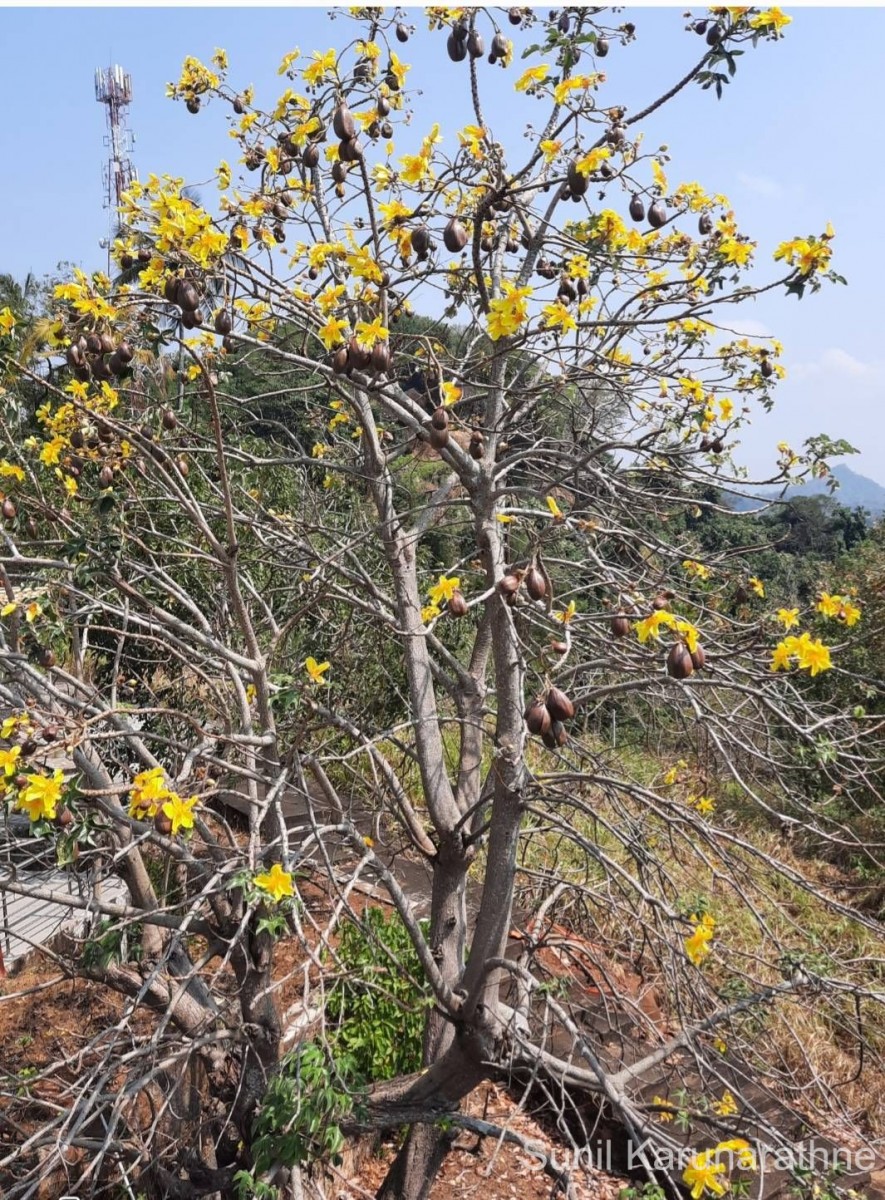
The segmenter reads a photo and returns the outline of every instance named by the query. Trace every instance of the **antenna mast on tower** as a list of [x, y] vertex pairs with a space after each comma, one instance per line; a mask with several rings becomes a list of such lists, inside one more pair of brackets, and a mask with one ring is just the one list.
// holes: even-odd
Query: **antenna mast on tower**
[[117, 65], [95, 71], [95, 99], [106, 106], [108, 132], [103, 142], [109, 149], [109, 157], [103, 168], [104, 198], [104, 207], [110, 210], [108, 237], [101, 242], [108, 250], [108, 270], [110, 274], [111, 250], [118, 223], [118, 210], [124, 193], [137, 176], [129, 156], [134, 144], [134, 137], [128, 126], [128, 110], [132, 97], [131, 76]]

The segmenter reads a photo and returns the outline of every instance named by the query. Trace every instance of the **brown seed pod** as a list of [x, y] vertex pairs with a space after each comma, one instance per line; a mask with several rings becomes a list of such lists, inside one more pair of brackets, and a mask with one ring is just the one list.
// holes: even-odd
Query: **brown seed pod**
[[409, 39], [409, 29], [402, 23], [398, 23], [395, 30], [396, 39], [401, 43], [406, 43]]
[[547, 748], [553, 750], [565, 745], [567, 738], [567, 733], [565, 727], [561, 722], [554, 720], [551, 725], [551, 729], [546, 734], [542, 735], [542, 740]]
[[722, 439], [719, 437], [715, 437], [710, 444], [710, 450], [712, 453], [719, 454], [723, 452], [724, 446]]
[[477, 461], [483, 458], [485, 451], [485, 441], [483, 435], [477, 430], [472, 432], [468, 448], [470, 456]]
[[550, 731], [552, 724], [552, 719], [549, 709], [541, 699], [537, 699], [525, 709], [524, 717], [527, 727], [532, 734], [542, 736]]
[[27, 520], [26, 525], [28, 536], [32, 539], [37, 539], [39, 532], [39, 528], [36, 519], [30, 516]]
[[333, 113], [332, 124], [335, 135], [341, 140], [353, 139], [356, 133], [356, 127], [354, 119], [346, 103], [342, 102], [336, 108]]
[[181, 309], [186, 312], [194, 312], [198, 309], [200, 301], [200, 295], [195, 285], [190, 280], [184, 280], [179, 282], [176, 292], [176, 302]]
[[573, 197], [581, 197], [587, 192], [589, 184], [589, 179], [578, 168], [576, 162], [572, 161], [569, 165], [567, 175], [568, 190]]
[[342, 162], [351, 163], [355, 163], [363, 157], [364, 149], [358, 138], [354, 137], [343, 141], [339, 144], [339, 157]]
[[232, 331], [233, 323], [230, 312], [222, 307], [215, 315], [214, 322], [214, 328], [216, 333], [223, 336], [229, 335]]
[[189, 113], [195, 115], [200, 112], [201, 104], [199, 97], [192, 97], [186, 101], [186, 108]]
[[467, 42], [467, 48], [471, 58], [477, 59], [483, 57], [485, 52], [484, 45], [484, 38], [474, 29], [469, 32]]
[[104, 333], [100, 335], [100, 345], [101, 353], [106, 355], [113, 353], [115, 349], [115, 345], [113, 340], [109, 334]]
[[629, 635], [631, 626], [629, 618], [622, 611], [611, 618], [610, 627], [611, 633], [614, 638], [623, 638]]
[[346, 347], [342, 346], [337, 349], [333, 355], [331, 364], [333, 372], [340, 375], [346, 373], [348, 362], [348, 351]]
[[391, 106], [389, 101], [385, 96], [380, 96], [377, 99], [376, 110], [380, 118], [388, 116], [391, 110]]
[[105, 489], [113, 486], [114, 476], [113, 469], [109, 466], [105, 465], [101, 470], [99, 474], [99, 484], [101, 488]]
[[413, 249], [417, 255], [425, 254], [429, 251], [431, 243], [430, 233], [428, 229], [425, 225], [420, 225], [412, 232], [411, 239], [411, 244]]
[[552, 718], [558, 721], [565, 721], [573, 718], [575, 711], [574, 704], [562, 690], [556, 687], [551, 687], [547, 694], [546, 703]]
[[595, 49], [596, 56], [601, 58], [606, 57], [609, 51], [609, 44], [608, 39], [601, 35], [597, 37]]
[[454, 617], [459, 618], [464, 616], [468, 613], [468, 608], [466, 600], [463, 594], [459, 589], [455, 589], [451, 597], [447, 603], [448, 612]]
[[447, 250], [451, 253], [458, 253], [466, 247], [468, 240], [467, 231], [462, 223], [456, 217], [452, 217], [446, 226], [443, 233], [443, 242]]
[[760, 368], [761, 375], [765, 378], [769, 378], [773, 375], [774, 371], [773, 365], [767, 357], [761, 359]]
[[516, 26], [521, 25], [523, 17], [523, 11], [517, 7], [513, 7], [508, 10], [508, 19], [510, 23]]
[[699, 671], [704, 668], [706, 661], [705, 651], [699, 643], [694, 651], [690, 652], [691, 660], [694, 670]]
[[347, 350], [347, 363], [348, 369], [359, 370], [365, 370], [371, 365], [371, 351], [360, 344], [353, 336], [348, 343]]
[[90, 333], [86, 339], [86, 348], [89, 353], [94, 354], [98, 354], [102, 353], [101, 337], [96, 333]]
[[648, 212], [648, 220], [653, 229], [657, 229], [663, 226], [667, 220], [667, 213], [666, 208], [662, 201], [656, 200]]
[[688, 678], [693, 672], [694, 668], [691, 656], [686, 646], [680, 642], [671, 647], [666, 660], [666, 667], [668, 675], [674, 678], [682, 680]]
[[380, 340], [373, 345], [371, 353], [371, 366], [373, 370], [379, 373], [385, 373], [389, 371], [391, 360], [391, 354], [388, 342]]
[[652, 602], [653, 609], [660, 610], [667, 609], [670, 603], [675, 597], [675, 593], [670, 590], [665, 590], [658, 593], [654, 598]]
[[636, 222], [642, 222], [645, 217], [645, 207], [641, 198], [638, 194], [634, 194], [630, 202], [629, 211], [631, 218]]
[[[346, 164], [340, 161], [336, 161], [332, 166], [331, 172], [331, 176], [334, 182], [341, 187], [346, 179], [347, 173]], [[336, 189], [336, 194], [338, 193], [338, 189]], [[343, 195], [343, 189], [341, 194]]]
[[241, 97], [237, 96], [232, 102], [233, 112], [238, 115], [242, 115], [245, 111], [245, 105]]
[[189, 466], [187, 460], [180, 456], [175, 462], [176, 469], [183, 478], [187, 478], [189, 474]]
[[304, 149], [301, 156], [303, 165], [306, 169], [311, 170], [319, 165], [320, 157], [320, 153], [319, 146], [314, 143], [309, 143]]
[[448, 56], [452, 62], [458, 63], [465, 60], [467, 56], [467, 46], [465, 42], [456, 37], [454, 33], [450, 33], [447, 38], [446, 47]]
[[172, 831], [172, 819], [161, 810], [156, 813], [154, 820], [154, 826], [156, 831], [163, 836], [169, 836]]
[[68, 366], [72, 369], [80, 369], [83, 365], [83, 353], [78, 345], [74, 343], [66, 349], [66, 359]]
[[178, 423], [177, 417], [174, 411], [168, 408], [163, 410], [161, 418], [163, 428], [168, 431], [175, 429]]
[[39, 666], [48, 670], [55, 666], [57, 661], [55, 653], [49, 647], [40, 647], [37, 654], [37, 661]]
[[112, 375], [112, 371], [109, 362], [99, 357], [92, 363], [92, 374], [94, 379], [100, 382], [109, 381]]
[[520, 586], [521, 580], [521, 576], [513, 573], [506, 573], [498, 583], [499, 592], [506, 597], [511, 597], [515, 595]]
[[16, 517], [17, 510], [15, 505], [11, 498], [5, 497], [0, 508], [2, 511], [2, 515], [5, 520], [10, 521]]
[[698, 226], [699, 232], [703, 237], [708, 235], [712, 232], [713, 226], [712, 216], [706, 212], [699, 217]]
[[131, 269], [134, 263], [133, 256], [125, 252], [120, 259], [121, 268], [125, 271]]
[[431, 418], [431, 422], [434, 427], [441, 430], [448, 428], [449, 422], [448, 412], [444, 406], [438, 406], [434, 411]]
[[176, 275], [168, 275], [165, 280], [163, 294], [166, 301], [170, 303], [177, 303], [178, 289], [182, 281]]
[[543, 574], [536, 566], [532, 565], [528, 570], [524, 578], [524, 582], [526, 590], [531, 598], [536, 601], [543, 600], [547, 593], [547, 585]]
[[448, 428], [441, 428], [431, 425], [429, 436], [429, 443], [435, 450], [440, 450], [446, 447], [450, 439]]
[[568, 645], [566, 642], [556, 640], [550, 643], [550, 649], [559, 655], [567, 653]]

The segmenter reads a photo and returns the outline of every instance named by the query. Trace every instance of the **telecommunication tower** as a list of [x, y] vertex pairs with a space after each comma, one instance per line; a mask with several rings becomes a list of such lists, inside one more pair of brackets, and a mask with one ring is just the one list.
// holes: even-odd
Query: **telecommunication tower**
[[106, 106], [108, 132], [103, 142], [109, 148], [109, 157], [103, 168], [104, 198], [104, 207], [110, 210], [109, 219], [109, 233], [106, 242], [108, 253], [108, 267], [110, 271], [110, 249], [117, 231], [119, 207], [124, 193], [137, 176], [130, 157], [135, 138], [128, 127], [128, 110], [132, 97], [131, 76], [117, 65], [95, 71], [95, 99]]

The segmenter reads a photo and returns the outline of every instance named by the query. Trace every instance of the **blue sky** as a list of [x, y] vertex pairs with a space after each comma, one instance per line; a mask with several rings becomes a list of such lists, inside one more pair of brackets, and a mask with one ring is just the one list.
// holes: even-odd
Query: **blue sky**
[[[758, 240], [761, 262], [787, 237], [822, 231], [828, 219], [835, 226], [834, 267], [848, 279], [848, 288], [831, 286], [798, 302], [779, 291], [735, 311], [741, 330], [780, 337], [789, 374], [772, 413], [757, 416], [738, 456], [755, 472], [770, 468], [779, 439], [795, 444], [818, 431], [846, 438], [861, 450], [850, 465], [885, 484], [885, 360], [881, 291], [885, 172], [879, 121], [885, 106], [885, 8], [787, 8], [793, 19], [782, 42], [748, 51], [722, 101], [692, 85], [643, 125], [646, 147], [668, 144], [670, 180], [697, 179], [709, 190], [727, 193], [742, 229]], [[272, 101], [283, 87], [275, 69], [286, 50], [326, 49], [352, 37], [353, 24], [345, 18], [333, 23], [322, 8], [0, 8], [0, 78], [5, 83], [6, 119], [0, 123], [0, 161], [2, 165], [0, 272], [43, 274], [65, 259], [89, 268], [103, 267], [107, 213], [101, 209], [104, 113], [93, 97], [93, 68], [117, 61], [134, 77], [131, 114], [137, 171], [178, 174], [198, 185], [210, 178], [220, 158], [236, 158], [227, 131], [227, 109], [213, 104], [195, 118], [164, 96], [186, 53], [208, 60], [216, 45], [228, 49], [232, 83], [256, 85], [258, 101]], [[608, 78], [601, 103], [643, 107], [682, 75], [703, 51], [702, 39], [685, 31], [684, 8], [625, 8], [611, 23], [632, 20], [638, 29], [636, 43], [613, 47], [604, 65]], [[409, 81], [423, 92], [416, 100], [415, 139], [438, 119], [448, 142], [469, 118], [460, 65], [449, 63], [440, 34], [428, 34], [421, 10], [409, 9], [406, 16], [420, 31], [400, 53], [414, 68]], [[539, 117], [540, 110], [511, 89], [518, 63], [507, 73], [483, 64], [487, 121], [497, 139], [517, 149], [526, 122]]]

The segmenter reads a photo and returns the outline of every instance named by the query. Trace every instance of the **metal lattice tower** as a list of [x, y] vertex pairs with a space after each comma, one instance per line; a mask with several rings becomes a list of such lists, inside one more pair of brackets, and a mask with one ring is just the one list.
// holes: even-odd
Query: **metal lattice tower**
[[119, 208], [123, 194], [137, 176], [130, 157], [135, 138], [128, 127], [128, 110], [132, 97], [131, 77], [119, 65], [95, 70], [95, 99], [106, 106], [108, 132], [103, 142], [109, 149], [109, 157], [103, 168], [104, 198], [104, 207], [110, 210], [107, 245], [110, 270], [110, 248], [116, 234]]

